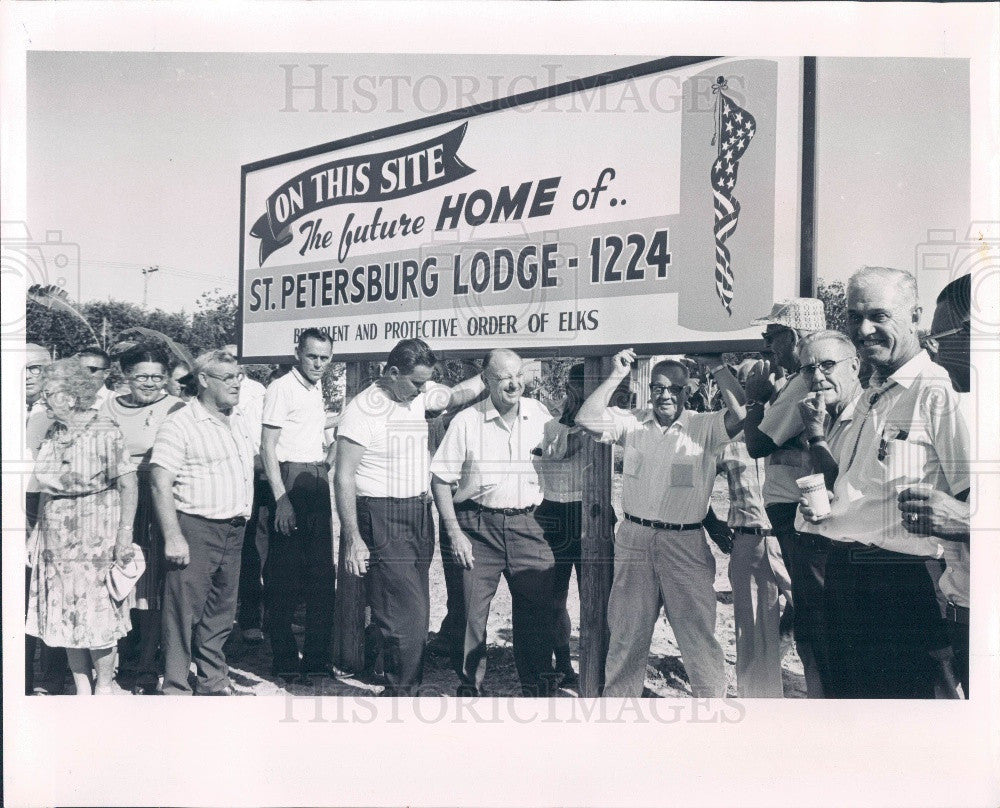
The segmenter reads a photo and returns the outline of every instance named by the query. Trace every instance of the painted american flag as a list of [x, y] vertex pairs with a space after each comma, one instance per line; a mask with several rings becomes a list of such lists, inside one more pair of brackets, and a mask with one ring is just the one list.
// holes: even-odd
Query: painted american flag
[[756, 122], [751, 114], [737, 105], [722, 92], [723, 84], [717, 90], [720, 109], [717, 119], [718, 130], [715, 141], [718, 145], [718, 156], [712, 167], [711, 180], [714, 195], [716, 256], [715, 277], [717, 294], [727, 312], [731, 317], [734, 281], [730, 252], [725, 243], [736, 228], [740, 211], [740, 202], [732, 195], [737, 179], [739, 164], [756, 131]]

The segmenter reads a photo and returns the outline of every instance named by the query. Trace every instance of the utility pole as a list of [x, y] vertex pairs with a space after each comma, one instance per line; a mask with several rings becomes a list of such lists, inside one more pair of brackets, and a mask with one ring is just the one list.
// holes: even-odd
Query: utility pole
[[159, 266], [144, 267], [140, 270], [143, 276], [143, 308], [147, 308], [148, 298], [148, 278], [149, 274], [159, 271]]

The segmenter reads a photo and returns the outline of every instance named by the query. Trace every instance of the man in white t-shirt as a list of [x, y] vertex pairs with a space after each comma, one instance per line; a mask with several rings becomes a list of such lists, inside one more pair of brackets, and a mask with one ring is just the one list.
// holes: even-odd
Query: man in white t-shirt
[[368, 592], [373, 624], [379, 636], [388, 696], [419, 695], [430, 610], [428, 573], [434, 549], [434, 529], [431, 512], [427, 417], [450, 406], [459, 406], [475, 397], [484, 387], [480, 376], [450, 388], [431, 382], [436, 360], [428, 345], [418, 338], [399, 342], [389, 355], [381, 377], [346, 404], [339, 423], [334, 484], [336, 503], [346, 547], [346, 569], [355, 576], [368, 576]]
[[[293, 679], [301, 672], [306, 675], [333, 675], [329, 655], [331, 642], [336, 577], [333, 556], [329, 487], [324, 436], [326, 418], [321, 379], [332, 358], [332, 341], [329, 335], [313, 327], [300, 333], [295, 366], [290, 372], [272, 382], [266, 390], [262, 415], [261, 459], [276, 503], [274, 529], [270, 538], [266, 598], [274, 675]], [[291, 626], [295, 608], [301, 596], [306, 602], [306, 627], [301, 664]]]

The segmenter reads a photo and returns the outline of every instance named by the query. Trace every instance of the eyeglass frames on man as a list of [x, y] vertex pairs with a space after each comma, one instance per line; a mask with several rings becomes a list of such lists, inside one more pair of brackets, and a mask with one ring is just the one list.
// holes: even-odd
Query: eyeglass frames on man
[[827, 360], [817, 363], [800, 366], [800, 372], [805, 375], [810, 375], [818, 369], [825, 375], [829, 376], [837, 365], [855, 357], [850, 356], [835, 360]]

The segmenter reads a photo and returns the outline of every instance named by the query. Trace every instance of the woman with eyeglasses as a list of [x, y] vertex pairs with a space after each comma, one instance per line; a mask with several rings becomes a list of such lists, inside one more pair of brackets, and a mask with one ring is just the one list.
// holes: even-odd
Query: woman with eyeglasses
[[134, 522], [134, 541], [143, 549], [147, 568], [134, 589], [133, 618], [138, 634], [139, 649], [133, 693], [139, 695], [156, 693], [158, 682], [157, 654], [160, 640], [160, 606], [164, 572], [163, 545], [154, 516], [151, 491], [149, 462], [154, 438], [161, 424], [170, 413], [185, 406], [184, 402], [164, 390], [168, 377], [168, 359], [158, 347], [139, 345], [130, 349], [118, 359], [129, 388], [128, 394], [109, 397], [102, 411], [122, 431], [130, 457], [138, 469], [138, 502]]
[[130, 630], [128, 604], [112, 600], [106, 584], [107, 573], [116, 561], [126, 563], [132, 558], [132, 527], [137, 497], [135, 468], [128, 455], [122, 433], [93, 407], [99, 382], [75, 358], [53, 362], [42, 373], [42, 400], [54, 419], [37, 454], [34, 475], [40, 491], [40, 515], [32, 537], [34, 561], [29, 588], [26, 633], [40, 638], [47, 646], [65, 648], [78, 695], [112, 695], [123, 692], [114, 682], [115, 645]]

